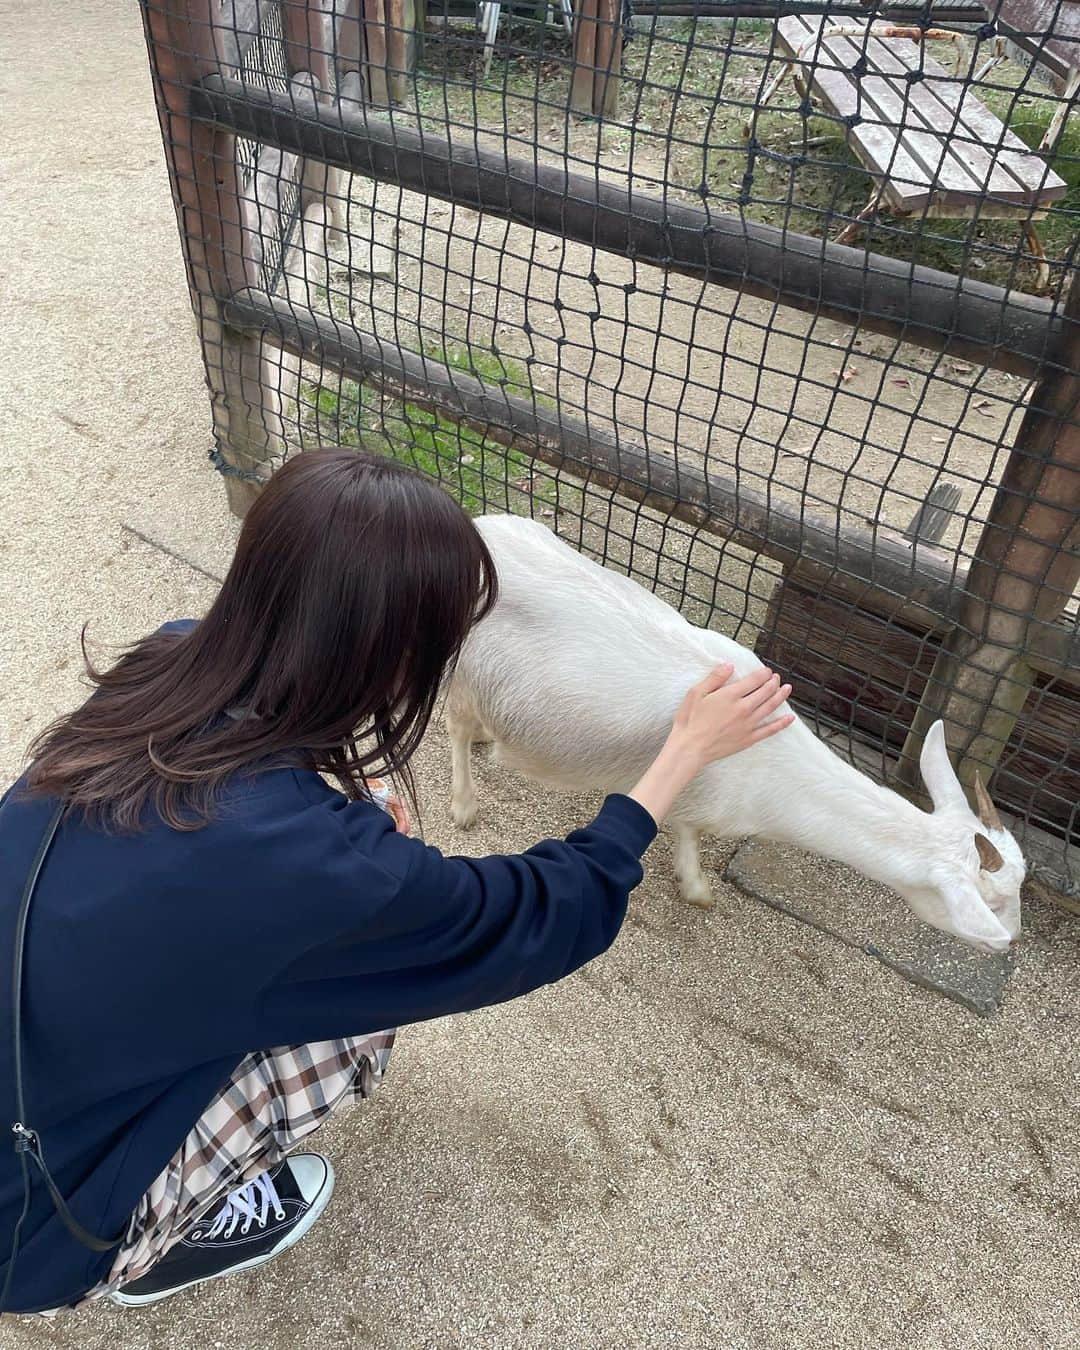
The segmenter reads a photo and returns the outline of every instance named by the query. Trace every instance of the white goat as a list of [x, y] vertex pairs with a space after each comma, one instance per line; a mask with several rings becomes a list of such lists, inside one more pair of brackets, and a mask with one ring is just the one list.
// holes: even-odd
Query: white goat
[[[724, 636], [694, 627], [643, 587], [586, 559], [537, 522], [512, 516], [489, 516], [476, 521], [495, 561], [501, 592], [494, 610], [469, 635], [448, 692], [447, 717], [452, 749], [452, 816], [466, 829], [478, 818], [469, 750], [475, 741], [494, 741], [500, 762], [537, 780], [570, 789], [629, 790], [660, 749], [685, 692], [714, 666], [729, 661], [738, 677], [762, 666], [755, 654]], [[675, 868], [684, 898], [703, 907], [712, 901], [699, 859], [699, 835], [754, 836], [792, 843], [842, 862], [895, 889], [921, 919], [983, 951], [1004, 951], [1020, 932], [1020, 888], [1026, 870], [1021, 851], [978, 784], [980, 818], [973, 813], [949, 761], [942, 724], [936, 722], [926, 739], [919, 766], [935, 810], [930, 814], [848, 765], [798, 720], [784, 732], [702, 771], [679, 799], [667, 820], [675, 835]]]

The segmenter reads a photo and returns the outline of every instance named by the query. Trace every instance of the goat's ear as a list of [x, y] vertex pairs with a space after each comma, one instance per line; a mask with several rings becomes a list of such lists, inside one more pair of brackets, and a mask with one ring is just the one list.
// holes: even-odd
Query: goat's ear
[[999, 871], [1004, 865], [1004, 860], [995, 846], [985, 835], [977, 832], [974, 837], [975, 846], [979, 858], [981, 870], [991, 873]]
[[980, 895], [975, 885], [965, 879], [956, 878], [944, 885], [940, 891], [946, 907], [942, 922], [930, 919], [935, 926], [953, 934], [968, 942], [990, 942], [1001, 946], [1015, 935]]
[[941, 810], [951, 806], [967, 804], [964, 792], [950, 762], [946, 742], [943, 722], [939, 719], [930, 728], [924, 740], [920, 758], [921, 774], [935, 810]]

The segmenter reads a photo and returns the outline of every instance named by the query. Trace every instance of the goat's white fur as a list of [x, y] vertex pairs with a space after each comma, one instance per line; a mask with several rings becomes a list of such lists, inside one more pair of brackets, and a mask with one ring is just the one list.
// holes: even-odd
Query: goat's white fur
[[[448, 691], [447, 721], [451, 739], [453, 820], [466, 829], [478, 816], [469, 749], [475, 741], [494, 740], [500, 761], [533, 779], [571, 789], [629, 790], [659, 751], [686, 690], [719, 663], [730, 662], [739, 677], [762, 665], [752, 652], [720, 634], [694, 627], [649, 591], [583, 557], [536, 522], [511, 516], [490, 516], [476, 521], [495, 560], [501, 592], [494, 610], [470, 633]], [[940, 722], [926, 738], [920, 767], [935, 810], [929, 814], [842, 761], [800, 720], [779, 735], [705, 769], [679, 798], [667, 821], [675, 836], [675, 867], [684, 898], [700, 906], [711, 904], [710, 888], [701, 868], [698, 841], [703, 831], [728, 837], [756, 836], [793, 843], [851, 866], [898, 891], [921, 919], [983, 950], [1002, 951], [1020, 934], [1019, 889], [1026, 869], [1018, 846], [1006, 829], [990, 829], [972, 812], [950, 763]], [[993, 874], [981, 868], [975, 845], [976, 832], [989, 838], [1004, 862]]]

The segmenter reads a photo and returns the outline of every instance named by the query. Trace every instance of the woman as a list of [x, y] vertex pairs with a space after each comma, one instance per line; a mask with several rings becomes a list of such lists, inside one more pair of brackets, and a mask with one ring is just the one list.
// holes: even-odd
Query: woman
[[[99, 1240], [95, 1251], [75, 1240], [38, 1173], [32, 1171], [15, 1261], [5, 1256], [24, 1202], [20, 1154], [0, 1151], [0, 1280], [7, 1281], [6, 1310], [45, 1311], [107, 1295], [124, 1304], [152, 1303], [194, 1283], [268, 1261], [308, 1231], [333, 1188], [330, 1166], [318, 1153], [287, 1154], [338, 1105], [369, 1095], [379, 1082], [397, 1025], [506, 1001], [574, 971], [612, 944], [642, 873], [639, 861], [676, 796], [702, 766], [780, 731], [792, 718], [763, 723], [789, 693], [768, 671], [729, 685], [726, 667], [689, 692], [661, 754], [629, 796], [610, 796], [591, 825], [518, 856], [454, 859], [405, 836], [401, 803], [380, 801], [374, 773], [409, 784], [409, 763], [428, 725], [444, 674], [497, 593], [492, 563], [468, 516], [434, 484], [383, 459], [324, 449], [289, 461], [251, 509], [223, 588], [203, 621], [168, 624], [99, 675], [91, 699], [36, 740], [28, 773], [0, 802], [0, 920], [10, 933], [38, 846], [59, 805], [66, 810], [36, 887], [27, 938], [22, 998], [24, 1110], [71, 1216]], [[0, 1100], [16, 1122], [13, 1046], [0, 1048]], [[0, 962], [0, 997], [12, 1006], [10, 960]]]

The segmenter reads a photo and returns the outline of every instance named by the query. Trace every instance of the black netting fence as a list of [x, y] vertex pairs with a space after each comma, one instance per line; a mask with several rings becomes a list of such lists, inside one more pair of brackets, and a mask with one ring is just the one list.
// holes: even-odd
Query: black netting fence
[[1080, 203], [1080, 4], [1059, 0], [943, 0], [931, 5], [563, 0], [479, 5], [443, 0], [143, 0], [151, 58], [213, 402], [216, 456], [237, 509], [284, 457], [323, 442], [365, 445], [434, 475], [473, 512], [529, 512], [596, 557], [643, 582], [697, 623], [719, 626], [788, 673], [816, 730], [869, 771], [910, 787], [919, 737], [940, 714], [969, 783], [977, 766], [1055, 884], [1074, 888], [1080, 758], [1077, 509], [1080, 504], [1080, 285], [1074, 283]]

